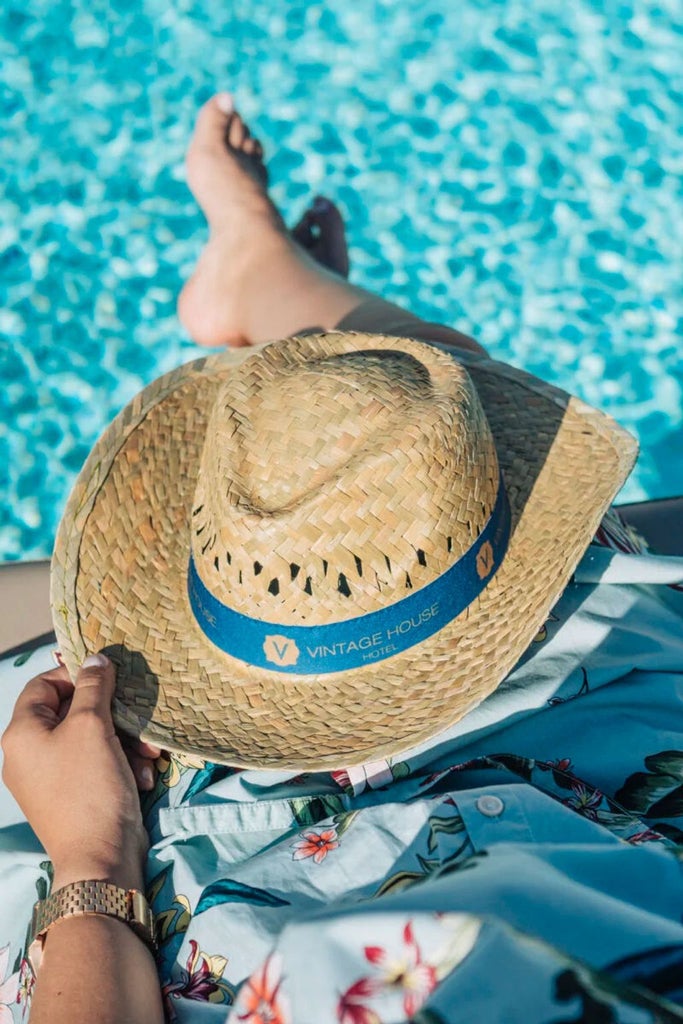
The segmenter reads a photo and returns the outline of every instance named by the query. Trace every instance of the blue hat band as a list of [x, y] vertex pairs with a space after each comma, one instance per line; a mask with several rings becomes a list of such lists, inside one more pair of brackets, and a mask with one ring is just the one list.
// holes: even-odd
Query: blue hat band
[[189, 562], [188, 593], [191, 608], [200, 630], [219, 649], [237, 659], [271, 671], [301, 675], [318, 675], [351, 670], [384, 660], [423, 642], [458, 616], [480, 595], [497, 570], [507, 550], [510, 531], [510, 508], [501, 474], [495, 506], [480, 535], [468, 550], [447, 570], [432, 582], [385, 608], [357, 617], [329, 624], [304, 626], [268, 622], [243, 615], [220, 602], [205, 586], [198, 573], [192, 555]]

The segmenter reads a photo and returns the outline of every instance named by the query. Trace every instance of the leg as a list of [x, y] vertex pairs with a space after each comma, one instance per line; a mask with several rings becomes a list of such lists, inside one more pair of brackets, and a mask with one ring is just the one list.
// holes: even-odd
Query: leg
[[254, 140], [226, 94], [220, 94], [202, 108], [188, 154], [188, 182], [209, 222], [210, 236], [195, 273], [179, 297], [179, 316], [189, 333], [199, 344], [240, 346], [273, 340], [313, 328], [328, 330], [335, 328], [390, 332], [443, 342], [485, 355], [485, 351], [471, 338], [443, 326], [427, 323], [345, 280], [330, 264], [322, 265], [302, 243], [304, 231], [291, 235], [267, 193], [267, 177], [259, 141]]
[[50, 564], [48, 560], [4, 563], [0, 566], [0, 654], [33, 638], [52, 631], [49, 595], [49, 578]]
[[652, 551], [658, 554], [683, 556], [683, 539], [681, 527], [683, 523], [683, 496], [659, 499], [617, 506], [619, 512], [624, 520], [638, 531], [647, 541]]

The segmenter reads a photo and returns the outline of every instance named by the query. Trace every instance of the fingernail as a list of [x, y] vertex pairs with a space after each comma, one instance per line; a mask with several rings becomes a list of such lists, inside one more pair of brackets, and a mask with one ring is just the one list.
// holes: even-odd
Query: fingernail
[[315, 197], [312, 207], [313, 211], [317, 213], [325, 213], [330, 210], [332, 205], [329, 200], [323, 197]]
[[217, 93], [215, 100], [217, 105], [222, 112], [226, 114], [232, 113], [234, 109], [234, 103], [232, 95], [226, 92]]
[[89, 668], [94, 667], [101, 668], [105, 668], [110, 664], [109, 659], [104, 655], [100, 653], [96, 654], [93, 654], [86, 657], [82, 664], [82, 668]]
[[154, 784], [154, 773], [151, 767], [145, 766], [141, 768], [140, 774], [141, 784], [146, 788], [152, 788]]

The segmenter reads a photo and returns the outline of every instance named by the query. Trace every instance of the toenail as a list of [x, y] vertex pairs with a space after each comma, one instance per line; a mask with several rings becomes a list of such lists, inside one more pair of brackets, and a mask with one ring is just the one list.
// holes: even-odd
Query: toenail
[[223, 113], [230, 114], [234, 111], [234, 103], [232, 95], [226, 92], [221, 92], [216, 95], [215, 100], [216, 104]]

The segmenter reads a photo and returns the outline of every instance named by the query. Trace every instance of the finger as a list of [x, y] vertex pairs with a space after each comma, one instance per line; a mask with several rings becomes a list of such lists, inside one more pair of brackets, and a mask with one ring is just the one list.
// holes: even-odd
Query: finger
[[94, 712], [106, 721], [111, 722], [111, 706], [115, 685], [115, 671], [113, 663], [103, 654], [95, 654], [87, 657], [77, 675], [74, 688], [73, 697], [69, 714], [85, 711]]
[[59, 722], [63, 721], [67, 715], [72, 702], [73, 690], [72, 693], [65, 699], [61, 703], [59, 709], [57, 713], [57, 717]]
[[66, 669], [61, 667], [35, 677], [27, 683], [16, 702], [13, 716], [15, 720], [28, 716], [50, 719], [50, 716], [58, 717], [62, 703], [70, 698], [74, 688]]
[[143, 757], [131, 750], [126, 750], [126, 756], [133, 773], [138, 789], [142, 791], [147, 791], [153, 789], [155, 784], [155, 774], [154, 765], [152, 759]]
[[147, 741], [141, 740], [139, 741], [138, 752], [144, 757], [149, 758], [154, 760], [161, 755], [161, 748], [158, 746]]
[[144, 758], [155, 759], [161, 755], [161, 748], [145, 740], [124, 735], [118, 735], [124, 749], [140, 756]]

